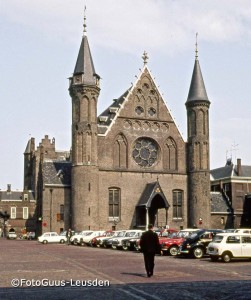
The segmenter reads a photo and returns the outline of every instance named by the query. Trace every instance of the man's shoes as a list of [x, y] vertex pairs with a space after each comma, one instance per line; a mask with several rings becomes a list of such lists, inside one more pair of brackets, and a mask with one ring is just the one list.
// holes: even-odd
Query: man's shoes
[[147, 277], [151, 277], [153, 275], [151, 274], [153, 273], [149, 272], [147, 273]]

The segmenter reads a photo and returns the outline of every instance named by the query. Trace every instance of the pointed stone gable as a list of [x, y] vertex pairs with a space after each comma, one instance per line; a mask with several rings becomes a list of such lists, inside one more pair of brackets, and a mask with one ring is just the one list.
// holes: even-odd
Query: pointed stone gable
[[123, 128], [144, 132], [163, 133], [168, 134], [166, 133], [175, 131], [175, 135], [178, 135], [182, 138], [166, 105], [154, 80], [146, 65], [141, 72], [138, 78], [130, 89], [129, 89], [111, 105], [98, 117], [99, 130], [99, 134], [103, 134], [106, 135], [111, 129], [112, 125], [116, 122], [117, 118], [123, 118]]

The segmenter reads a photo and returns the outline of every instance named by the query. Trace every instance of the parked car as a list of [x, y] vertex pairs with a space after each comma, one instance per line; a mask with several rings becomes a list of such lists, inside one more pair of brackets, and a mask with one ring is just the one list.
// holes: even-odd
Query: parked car
[[250, 228], [248, 229], [240, 228], [242, 229], [235, 229], [235, 231], [233, 232], [238, 233], [244, 233], [251, 234], [251, 229]]
[[7, 235], [7, 239], [17, 239], [17, 235], [14, 229], [15, 228], [11, 228], [8, 233]]
[[113, 237], [110, 237], [106, 239], [103, 239], [102, 244], [102, 245], [104, 248], [108, 248], [112, 247], [112, 243], [113, 239], [120, 237], [123, 237], [125, 235], [126, 231], [127, 230], [122, 230], [120, 231], [115, 231], [115, 233]]
[[70, 239], [71, 244], [78, 245], [80, 244], [81, 240], [82, 237], [89, 233], [91, 233], [94, 231], [88, 230], [84, 231], [82, 231], [78, 233], [76, 233], [73, 235], [72, 236]]
[[106, 232], [104, 231], [94, 231], [87, 233], [80, 238], [80, 244], [81, 246], [86, 245], [87, 245], [91, 246], [91, 242], [94, 237], [100, 236], [104, 234]]
[[219, 233], [223, 232], [223, 230], [217, 229], [212, 229], [208, 230], [202, 229], [192, 234], [184, 240], [182, 244], [180, 245], [179, 252], [180, 255], [187, 255], [191, 256], [195, 258], [201, 258], [206, 254], [208, 245], [216, 234]]
[[125, 235], [120, 237], [121, 236], [119, 236], [115, 238], [113, 238], [112, 243], [112, 247], [113, 249], [117, 249], [122, 248], [122, 242], [125, 240], [131, 239], [131, 238], [139, 236], [137, 235], [143, 231], [141, 230], [129, 230], [127, 231], [126, 231]]
[[176, 256], [178, 253], [180, 245], [184, 242], [184, 240], [192, 234], [199, 231], [199, 229], [187, 228], [189, 229], [183, 229], [176, 233], [172, 233], [168, 238], [160, 240], [161, 248], [162, 251], [164, 255], [169, 254], [167, 255]]
[[229, 262], [235, 258], [251, 258], [251, 234], [241, 233], [222, 233], [216, 235], [211, 243], [209, 243], [207, 251], [212, 261], [216, 261], [220, 258], [225, 262]]
[[45, 232], [45, 233], [38, 237], [38, 241], [41, 243], [45, 244], [50, 243], [65, 243], [67, 240], [65, 236], [58, 235], [56, 232]]
[[143, 231], [139, 232], [134, 237], [122, 240], [122, 246], [123, 250], [134, 250], [135, 248], [135, 246], [138, 240], [140, 240], [141, 236], [143, 232]]
[[91, 245], [94, 247], [100, 247], [100, 240], [104, 239], [102, 238], [108, 238], [106, 237], [110, 238], [114, 235], [114, 231], [108, 230], [110, 231], [107, 231], [103, 234], [100, 236], [94, 237], [91, 241]]

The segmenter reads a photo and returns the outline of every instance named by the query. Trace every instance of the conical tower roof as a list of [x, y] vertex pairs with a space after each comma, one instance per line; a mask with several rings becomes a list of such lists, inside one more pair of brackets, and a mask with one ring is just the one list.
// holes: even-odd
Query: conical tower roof
[[99, 80], [100, 76], [96, 74], [93, 62], [89, 45], [88, 40], [86, 35], [84, 35], [80, 46], [79, 52], [74, 71], [73, 75], [83, 74], [83, 83], [87, 85], [96, 85], [96, 81], [97, 77]]
[[205, 86], [202, 74], [200, 67], [199, 60], [196, 58], [194, 66], [192, 78], [188, 95], [187, 102], [194, 101], [209, 101], [205, 87]]

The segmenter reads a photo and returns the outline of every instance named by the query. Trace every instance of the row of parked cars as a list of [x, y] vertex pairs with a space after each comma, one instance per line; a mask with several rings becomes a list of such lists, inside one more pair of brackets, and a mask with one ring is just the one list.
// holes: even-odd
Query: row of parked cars
[[[182, 255], [197, 258], [201, 258], [206, 255], [210, 257], [212, 261], [217, 261], [220, 257], [224, 262], [228, 262], [233, 258], [238, 258], [242, 257], [251, 258], [251, 229], [220, 230], [218, 229], [187, 229], [178, 231], [174, 229], [164, 229], [166, 230], [157, 229], [156, 232], [158, 233], [161, 252], [160, 254], [174, 256]], [[140, 251], [140, 238], [143, 232], [140, 230], [122, 230], [118, 231], [83, 231], [79, 233], [75, 233], [70, 240], [71, 244], [76, 245], [108, 248]], [[53, 240], [55, 242], [65, 243], [68, 240], [64, 234], [60, 235], [56, 233], [46, 233], [37, 239], [43, 243], [47, 243]]]

